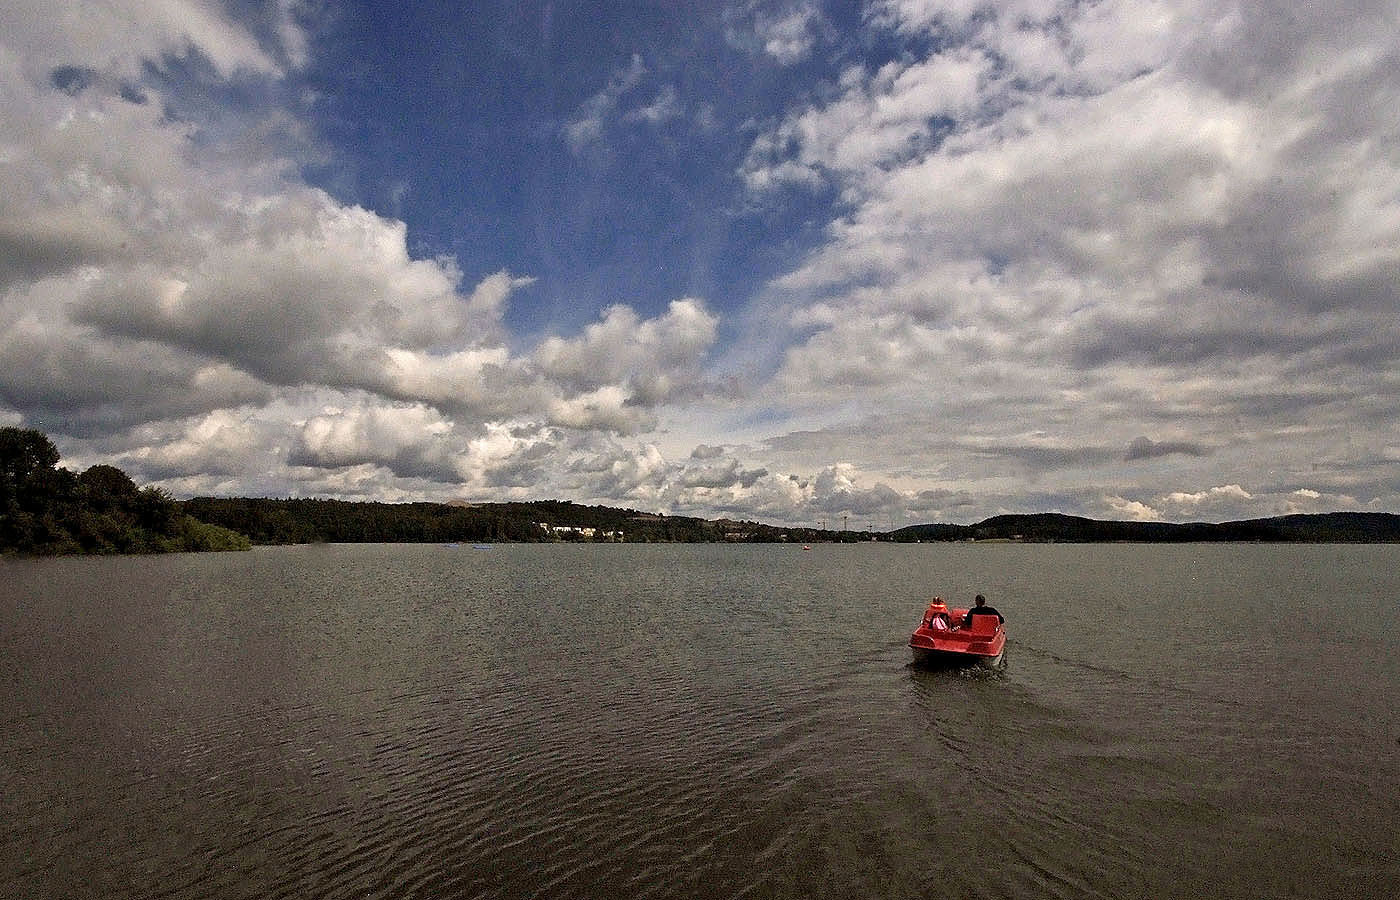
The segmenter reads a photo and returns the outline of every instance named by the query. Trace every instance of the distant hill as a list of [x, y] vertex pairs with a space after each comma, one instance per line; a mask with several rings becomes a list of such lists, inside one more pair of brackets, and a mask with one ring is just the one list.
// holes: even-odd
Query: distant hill
[[1268, 529], [1277, 532], [1279, 540], [1319, 542], [1400, 542], [1400, 516], [1382, 513], [1337, 513], [1305, 515], [1299, 514], [1230, 524]]
[[1302, 514], [1220, 523], [1180, 523], [1108, 521], [1052, 513], [996, 516], [970, 526], [935, 524], [910, 526], [890, 533], [889, 539], [902, 542], [992, 540], [1035, 542], [1175, 542], [1238, 541], [1346, 543], [1400, 543], [1400, 515], [1385, 513], [1338, 512], [1321, 514]]

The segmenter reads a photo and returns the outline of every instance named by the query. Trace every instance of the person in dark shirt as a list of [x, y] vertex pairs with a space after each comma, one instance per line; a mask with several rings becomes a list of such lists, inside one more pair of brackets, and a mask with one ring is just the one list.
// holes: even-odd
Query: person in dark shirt
[[964, 628], [971, 628], [973, 615], [996, 615], [999, 623], [1004, 623], [1004, 617], [993, 607], [986, 605], [986, 600], [983, 595], [979, 594], [975, 598], [975, 606], [971, 609], [967, 613], [962, 624]]

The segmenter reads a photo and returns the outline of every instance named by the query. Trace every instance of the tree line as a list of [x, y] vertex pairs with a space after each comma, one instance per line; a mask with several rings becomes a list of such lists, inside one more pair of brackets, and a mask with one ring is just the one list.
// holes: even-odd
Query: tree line
[[450, 504], [429, 502], [393, 503], [296, 498], [222, 498], [200, 497], [183, 502], [184, 511], [202, 521], [215, 523], [246, 535], [256, 544], [285, 544], [327, 542], [656, 542], [755, 542], [841, 540], [840, 534], [806, 529], [785, 529], [754, 523], [649, 514], [630, 509], [585, 505], [560, 500]]
[[782, 528], [751, 522], [650, 514], [630, 509], [584, 505], [558, 500], [498, 503], [389, 503], [302, 498], [195, 498], [179, 502], [157, 487], [138, 487], [123, 470], [103, 463], [77, 473], [58, 466], [60, 452], [46, 435], [34, 429], [0, 427], [0, 553], [31, 555], [94, 553], [145, 553], [196, 550], [247, 549], [251, 546], [331, 542], [706, 542], [853, 541], [861, 538], [854, 533]]
[[325, 542], [547, 542], [551, 541], [734, 542], [983, 541], [1333, 541], [1366, 542], [1400, 541], [1400, 516], [1381, 513], [1337, 513], [1287, 516], [1217, 524], [1102, 521], [1058, 514], [1002, 515], [972, 525], [932, 524], [907, 527], [885, 534], [771, 526], [753, 522], [656, 515], [629, 509], [583, 505], [561, 500], [472, 504], [360, 502], [293, 498], [197, 498], [179, 502], [157, 487], [139, 488], [123, 470], [99, 463], [78, 474], [57, 465], [61, 455], [46, 435], [34, 429], [0, 427], [0, 552], [34, 555], [82, 553], [141, 553], [198, 550], [248, 549], [252, 544], [291, 544]]
[[1354, 512], [1334, 512], [1315, 514], [1299, 514], [1217, 523], [1198, 522], [1188, 523], [1105, 521], [1054, 513], [999, 515], [972, 525], [936, 524], [910, 526], [891, 533], [890, 537], [898, 542], [931, 541], [1106, 542], [1176, 543], [1193, 542], [1400, 543], [1400, 516], [1388, 513]]
[[79, 473], [57, 466], [61, 455], [49, 438], [40, 431], [9, 426], [0, 428], [0, 552], [28, 555], [99, 553], [157, 553], [162, 552], [248, 549], [251, 543], [240, 533], [190, 517], [168, 494], [156, 487], [139, 488], [122, 469], [100, 463]]

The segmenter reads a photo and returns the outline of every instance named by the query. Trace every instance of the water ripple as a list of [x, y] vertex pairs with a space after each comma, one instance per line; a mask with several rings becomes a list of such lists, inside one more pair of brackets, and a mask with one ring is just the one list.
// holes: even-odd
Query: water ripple
[[[1113, 583], [1077, 583], [1082, 568], [1053, 548], [840, 548], [822, 556], [765, 548], [498, 548], [488, 555], [352, 547], [261, 551], [243, 557], [122, 562], [128, 581], [110, 588], [61, 563], [49, 607], [38, 580], [24, 584], [25, 616], [8, 613], [3, 664], [13, 696], [0, 749], [0, 896], [155, 898], [1015, 897], [1359, 896], [1400, 876], [1386, 830], [1400, 815], [1393, 785], [1400, 776], [1391, 685], [1322, 663], [1316, 675], [1271, 665], [1287, 648], [1256, 647], [1242, 660], [1218, 641], [1183, 659], [1179, 629], [1154, 642], [1155, 610], [1180, 597], [1115, 598]], [[1047, 630], [1032, 613], [1033, 596], [1020, 597], [1007, 672], [989, 675], [909, 669], [905, 642], [918, 588], [950, 577], [1009, 585], [1029, 573], [1142, 615], [1119, 631]], [[1299, 863], [1325, 845], [1329, 882]], [[1305, 701], [1342, 685], [1335, 709]], [[1241, 600], [1238, 559], [1230, 557], [1232, 600]], [[1376, 637], [1373, 653], [1399, 652], [1392, 635]], [[70, 599], [80, 588], [103, 601], [80, 609]]]

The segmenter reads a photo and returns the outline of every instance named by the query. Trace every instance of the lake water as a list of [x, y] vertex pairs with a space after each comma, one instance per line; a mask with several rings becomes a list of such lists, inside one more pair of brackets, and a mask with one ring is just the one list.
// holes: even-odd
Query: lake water
[[[1400, 878], [1400, 546], [930, 544], [833, 546], [505, 545], [485, 549], [413, 545], [272, 547], [241, 554], [0, 562], [0, 898], [810, 897], [1390, 898]], [[932, 593], [964, 605], [979, 590], [1007, 616], [1009, 668], [999, 675], [910, 669], [906, 641]]]

